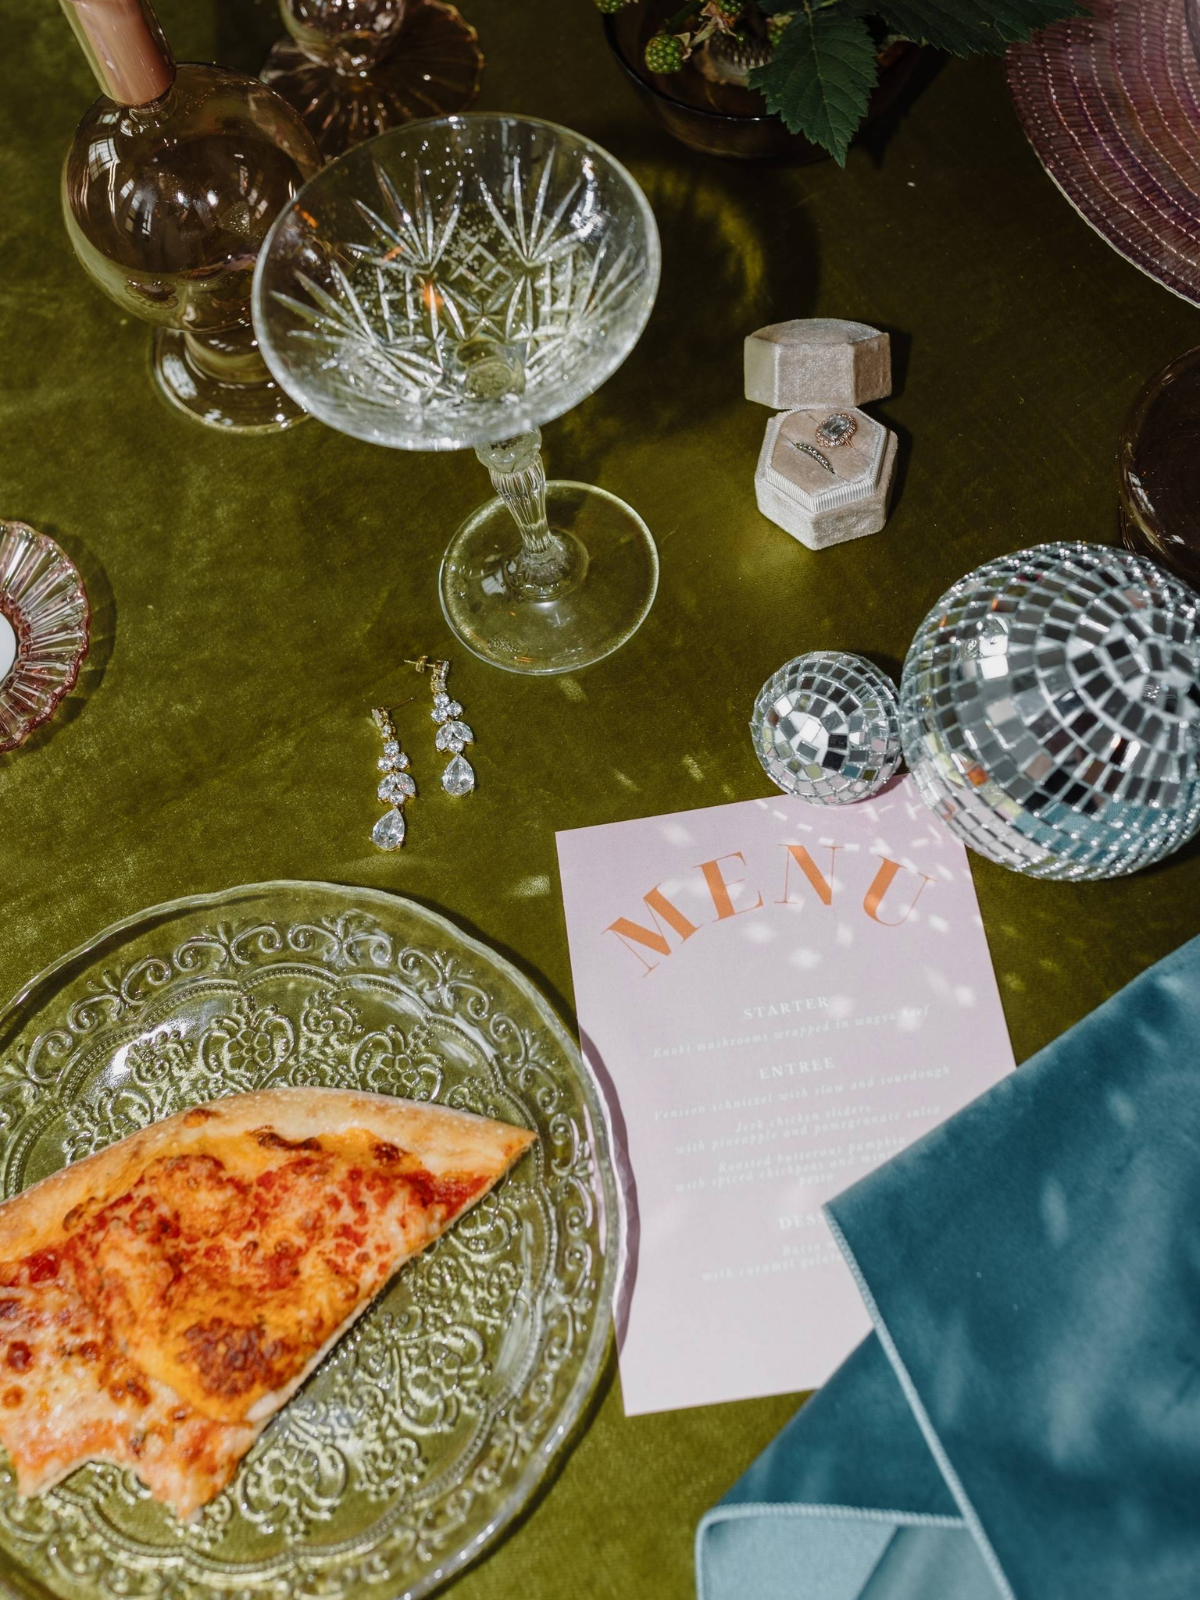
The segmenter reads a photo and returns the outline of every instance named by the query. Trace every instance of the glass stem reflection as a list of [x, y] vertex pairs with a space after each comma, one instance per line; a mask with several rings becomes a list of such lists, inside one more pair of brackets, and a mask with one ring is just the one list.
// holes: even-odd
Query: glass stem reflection
[[534, 601], [555, 599], [581, 582], [587, 566], [587, 551], [573, 535], [558, 533], [549, 526], [546, 510], [546, 478], [540, 450], [541, 434], [537, 429], [515, 438], [476, 448], [477, 457], [488, 468], [495, 490], [509, 510], [520, 532], [520, 549], [500, 561], [493, 576], [513, 592]]
[[245, 384], [261, 384], [271, 381], [271, 375], [260, 353], [252, 327], [248, 325], [219, 332], [196, 333], [189, 330], [184, 335], [187, 358], [202, 375], [222, 383]]

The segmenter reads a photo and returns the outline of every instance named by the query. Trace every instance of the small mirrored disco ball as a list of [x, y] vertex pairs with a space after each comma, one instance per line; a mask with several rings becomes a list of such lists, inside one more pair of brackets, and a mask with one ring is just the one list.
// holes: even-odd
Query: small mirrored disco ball
[[897, 695], [893, 683], [872, 662], [856, 654], [814, 651], [793, 659], [766, 681], [756, 700], [751, 725], [756, 752], [766, 773], [779, 788], [804, 800], [840, 805], [860, 800], [878, 791], [896, 772], [901, 762]]
[[907, 656], [901, 686], [901, 720], [905, 759], [925, 802], [974, 850], [1015, 870], [1046, 878], [1091, 879], [1130, 873], [1175, 851], [1200, 828], [1200, 595], [1148, 560], [1117, 549], [1081, 543], [1053, 543], [1005, 556], [968, 574], [945, 593], [923, 621]]

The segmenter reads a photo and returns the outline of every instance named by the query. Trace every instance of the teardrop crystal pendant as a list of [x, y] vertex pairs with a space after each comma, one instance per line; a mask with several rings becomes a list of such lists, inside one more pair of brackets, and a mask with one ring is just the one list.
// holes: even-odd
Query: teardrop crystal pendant
[[442, 785], [445, 792], [452, 797], [462, 797], [472, 792], [476, 781], [473, 766], [460, 754], [466, 745], [475, 743], [473, 731], [461, 718], [463, 706], [449, 695], [446, 688], [450, 664], [447, 660], [431, 660], [426, 654], [417, 659], [405, 662], [421, 673], [429, 669], [432, 673], [433, 707], [430, 714], [433, 721], [439, 724], [435, 740], [438, 751], [451, 754], [452, 758], [442, 775]]
[[373, 826], [371, 838], [376, 847], [383, 851], [396, 850], [403, 845], [406, 834], [406, 824], [402, 809], [407, 800], [416, 795], [416, 783], [408, 769], [409, 759], [402, 749], [390, 714], [386, 708], [376, 706], [370, 715], [383, 739], [383, 753], [377, 762], [377, 769], [384, 774], [377, 786], [377, 800], [390, 808]]
[[470, 793], [475, 787], [475, 774], [469, 762], [461, 754], [455, 756], [446, 768], [442, 776], [442, 786], [449, 795], [458, 797]]
[[400, 810], [395, 809], [387, 812], [376, 822], [372, 831], [372, 840], [378, 848], [385, 851], [399, 848], [404, 842], [406, 827], [404, 816]]

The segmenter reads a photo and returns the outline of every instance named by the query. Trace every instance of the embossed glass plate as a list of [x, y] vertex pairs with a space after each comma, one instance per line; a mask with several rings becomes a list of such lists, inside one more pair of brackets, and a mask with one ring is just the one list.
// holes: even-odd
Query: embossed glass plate
[[263, 1434], [226, 1490], [184, 1527], [125, 1471], [89, 1464], [51, 1492], [20, 1502], [0, 1449], [0, 1591], [29, 1600], [260, 1600], [378, 1600], [425, 1595], [479, 1552], [527, 1502], [578, 1418], [604, 1361], [616, 1260], [616, 1197], [599, 1096], [573, 1042], [547, 1002], [512, 966], [435, 914], [404, 899], [365, 889], [282, 881], [157, 906], [110, 928], [36, 977], [0, 1017], [0, 1187], [7, 1198], [59, 1167], [178, 1109], [225, 1094], [284, 1084], [353, 1087], [446, 1104], [537, 1129], [540, 1139], [516, 1170], [425, 1255], [408, 1264]]

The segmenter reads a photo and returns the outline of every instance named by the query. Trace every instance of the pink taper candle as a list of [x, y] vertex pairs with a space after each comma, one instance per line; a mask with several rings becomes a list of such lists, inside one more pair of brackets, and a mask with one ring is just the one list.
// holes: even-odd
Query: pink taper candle
[[157, 99], [169, 89], [176, 75], [173, 58], [151, 9], [140, 0], [62, 0], [63, 7], [85, 52], [103, 93], [115, 102], [128, 105], [146, 104]]

